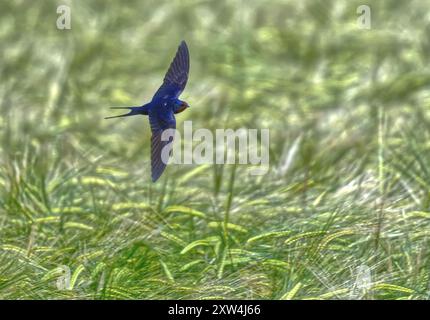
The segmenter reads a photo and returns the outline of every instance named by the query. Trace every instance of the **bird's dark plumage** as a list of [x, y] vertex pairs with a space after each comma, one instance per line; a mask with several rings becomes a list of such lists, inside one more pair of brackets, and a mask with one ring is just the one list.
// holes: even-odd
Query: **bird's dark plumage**
[[167, 96], [171, 98], [178, 98], [184, 89], [186, 85], [188, 79], [189, 67], [189, 53], [188, 48], [185, 42], [186, 41], [182, 41], [170, 66], [164, 78], [163, 84], [161, 86], [155, 94], [153, 99], [165, 99]]
[[130, 113], [124, 115], [109, 117], [107, 118], [124, 117], [139, 114], [148, 115], [152, 132], [151, 143], [151, 173], [152, 181], [155, 182], [162, 174], [167, 164], [168, 156], [171, 152], [173, 143], [173, 134], [166, 135], [167, 139], [163, 139], [163, 132], [168, 129], [176, 129], [176, 122], [174, 114], [179, 113], [189, 107], [187, 103], [178, 99], [185, 87], [187, 83], [189, 71], [189, 52], [186, 42], [182, 41], [170, 66], [164, 78], [163, 83], [157, 91], [150, 102], [144, 105], [137, 107], [123, 107], [126, 109], [130, 109]]
[[150, 115], [149, 117], [152, 134], [151, 139], [151, 173], [152, 181], [156, 181], [160, 177], [164, 170], [167, 164], [168, 158], [171, 152], [173, 143], [173, 135], [168, 135], [167, 131], [165, 139], [162, 139], [162, 135], [165, 130], [170, 129], [176, 129], [176, 122], [173, 111], [167, 110], [162, 116], [158, 115]]

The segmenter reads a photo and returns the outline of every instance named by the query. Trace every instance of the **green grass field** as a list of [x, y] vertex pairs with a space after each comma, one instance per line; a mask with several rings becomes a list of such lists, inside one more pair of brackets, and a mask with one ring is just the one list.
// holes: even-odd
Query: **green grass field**
[[[255, 0], [215, 1], [19, 1], [1, 2], [0, 11], [0, 299], [428, 299], [430, 290], [430, 4], [420, 0], [318, 1]], [[270, 171], [264, 176], [249, 176], [247, 165], [171, 165], [155, 185], [150, 179], [150, 130], [146, 117], [103, 120], [113, 113], [109, 106], [138, 105], [152, 98], [182, 38], [188, 42], [191, 56], [191, 74], [183, 97], [192, 107], [177, 116], [179, 129], [185, 120], [193, 120], [193, 128], [270, 128]], [[59, 4], [71, 5], [72, 30], [58, 30], [56, 9]], [[364, 4], [371, 6], [371, 30], [358, 29], [356, 7]]]

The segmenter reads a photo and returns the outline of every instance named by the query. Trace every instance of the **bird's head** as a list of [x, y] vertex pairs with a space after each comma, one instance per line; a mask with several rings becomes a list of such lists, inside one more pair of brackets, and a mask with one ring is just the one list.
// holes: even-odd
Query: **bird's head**
[[179, 113], [183, 111], [188, 108], [189, 108], [189, 106], [187, 102], [183, 101], [178, 99], [175, 104], [175, 112], [173, 113]]

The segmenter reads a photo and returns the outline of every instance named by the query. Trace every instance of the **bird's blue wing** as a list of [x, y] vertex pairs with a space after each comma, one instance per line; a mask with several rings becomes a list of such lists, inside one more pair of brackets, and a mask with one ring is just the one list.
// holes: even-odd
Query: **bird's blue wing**
[[152, 181], [155, 182], [161, 175], [165, 169], [168, 161], [168, 157], [171, 153], [173, 144], [173, 135], [168, 137], [170, 139], [162, 139], [163, 132], [167, 129], [176, 129], [176, 122], [173, 111], [168, 111], [164, 113], [160, 112], [151, 112], [149, 115], [149, 119], [152, 133], [151, 142], [151, 173]]
[[175, 56], [164, 78], [163, 84], [161, 86], [155, 94], [153, 99], [163, 99], [178, 98], [184, 89], [186, 85], [188, 79], [189, 69], [189, 53], [187, 45], [185, 41], [182, 41], [178, 48]]

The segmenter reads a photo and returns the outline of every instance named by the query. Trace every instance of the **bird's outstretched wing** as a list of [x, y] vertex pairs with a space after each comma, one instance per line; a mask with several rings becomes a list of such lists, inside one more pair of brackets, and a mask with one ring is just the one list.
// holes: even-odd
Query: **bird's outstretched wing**
[[176, 122], [173, 111], [165, 113], [149, 113], [149, 119], [152, 133], [151, 142], [151, 173], [152, 181], [155, 182], [161, 175], [165, 169], [172, 149], [173, 143], [174, 133], [162, 137], [164, 131], [168, 129], [176, 129]]
[[187, 45], [185, 41], [182, 41], [178, 48], [175, 56], [164, 78], [163, 84], [161, 86], [154, 95], [153, 99], [178, 98], [184, 89], [186, 85], [188, 79], [189, 69], [189, 53]]

